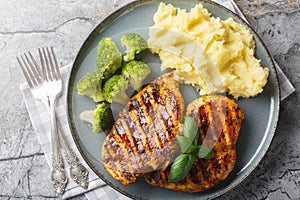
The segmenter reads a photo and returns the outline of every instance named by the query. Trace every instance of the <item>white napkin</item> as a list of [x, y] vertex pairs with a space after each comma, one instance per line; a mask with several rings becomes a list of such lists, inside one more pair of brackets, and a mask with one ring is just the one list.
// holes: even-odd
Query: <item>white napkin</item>
[[[34, 128], [40, 141], [41, 145], [46, 157], [47, 162], [51, 167], [51, 154], [50, 119], [46, 110], [43, 104], [35, 100], [31, 93], [27, 83], [20, 84], [20, 86], [27, 109]], [[91, 200], [98, 199], [124, 200], [129, 198], [124, 196], [118, 192], [114, 190], [108, 186], [94, 174], [92, 170], [88, 170], [90, 171], [89, 179], [90, 181], [88, 189], [86, 190], [78, 186], [70, 179], [68, 185], [67, 185], [65, 194], [61, 197], [64, 199], [72, 197], [80, 194], [85, 193], [86, 197]], [[64, 90], [62, 98], [59, 99], [57, 103], [57, 111], [60, 122], [62, 126], [68, 142], [77, 155], [80, 161], [89, 169], [87, 164], [84, 161], [80, 155], [73, 140], [69, 127], [67, 118], [66, 105], [66, 87], [67, 83], [70, 73], [72, 65], [71, 64], [61, 68], [61, 72], [64, 85]], [[280, 85], [281, 95], [281, 101], [295, 91], [294, 87], [291, 84], [285, 75], [281, 70], [277, 64], [276, 65]], [[245, 19], [241, 12], [233, 1], [234, 0], [214, 0], [217, 2], [235, 12]], [[68, 166], [67, 164], [64, 166]], [[50, 176], [49, 179], [50, 182]]]
[[[50, 118], [48, 113], [46, 109], [42, 103], [35, 100], [30, 91], [30, 89], [27, 83], [20, 84], [20, 86], [27, 109], [34, 128], [36, 132], [40, 142], [49, 166], [51, 166], [51, 162], [52, 150], [51, 145]], [[61, 73], [63, 84], [63, 92], [62, 97], [58, 99], [57, 105], [56, 109], [57, 109], [58, 118], [61, 124], [68, 143], [75, 152], [79, 159], [83, 164], [83, 165], [89, 169], [88, 165], [84, 162], [78, 151], [71, 135], [68, 123], [66, 108], [66, 100], [67, 82], [69, 78], [70, 72], [72, 66], [71, 64], [61, 68]], [[86, 190], [78, 186], [74, 181], [70, 179], [68, 185], [67, 185], [65, 194], [61, 197], [64, 199], [83, 193], [95, 188], [106, 184], [101, 180], [94, 174], [92, 170], [89, 170], [89, 180], [90, 180], [88, 189]], [[69, 166], [66, 162], [64, 166]], [[69, 174], [68, 168], [66, 171]], [[50, 175], [49, 180], [50, 182]]]

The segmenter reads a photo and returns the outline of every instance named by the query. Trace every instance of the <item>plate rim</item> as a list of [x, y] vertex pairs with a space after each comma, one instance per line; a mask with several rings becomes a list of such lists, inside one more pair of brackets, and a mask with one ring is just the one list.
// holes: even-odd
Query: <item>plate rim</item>
[[[115, 20], [119, 17], [124, 13], [128, 11], [126, 8], [130, 8], [143, 5], [143, 4], [159, 2], [165, 2], [162, 0], [136, 0], [123, 5], [119, 8], [113, 11], [100, 21], [93, 27], [88, 35], [81, 44], [79, 49], [73, 61], [71, 70], [70, 74], [68, 78], [66, 100], [67, 113], [68, 125], [73, 139], [75, 143], [77, 149], [84, 160], [93, 172], [104, 182], [115, 190], [128, 197], [134, 199], [140, 199], [140, 198], [121, 189], [108, 181], [98, 172], [94, 166], [89, 160], [81, 148], [73, 129], [73, 124], [72, 120], [74, 120], [71, 113], [70, 114], [72, 98], [72, 90], [70, 90], [70, 81], [78, 69], [75, 69], [76, 62], [79, 58], [81, 52], [83, 48], [93, 37], [97, 33], [96, 29], [101, 29], [101, 26], [106, 27], [105, 23], [109, 24], [114, 20]], [[260, 150], [261, 154], [258, 158], [256, 156], [257, 162], [252, 165], [251, 169], [240, 178], [237, 181], [227, 188], [222, 189], [211, 195], [208, 199], [213, 199], [221, 196], [235, 188], [251, 175], [264, 158], [274, 138], [278, 124], [279, 119], [280, 115], [280, 88], [278, 76], [278, 72], [275, 66], [274, 61], [268, 49], [265, 44], [260, 37], [256, 32], [252, 26], [248, 23], [236, 13], [225, 7], [213, 1], [209, 0], [195, 0], [195, 2], [200, 3], [206, 3], [219, 8], [232, 15], [240, 21], [237, 23], [241, 24], [251, 30], [252, 33], [257, 39], [262, 46], [265, 53], [270, 63], [270, 68], [275, 72], [274, 76], [276, 92], [277, 93], [276, 98], [279, 101], [275, 101], [276, 107], [274, 107], [274, 114], [275, 118], [273, 118], [274, 122], [273, 124], [271, 133], [268, 134], [268, 143], [264, 143], [265, 149]], [[183, 0], [176, 0], [180, 2], [186, 2]]]

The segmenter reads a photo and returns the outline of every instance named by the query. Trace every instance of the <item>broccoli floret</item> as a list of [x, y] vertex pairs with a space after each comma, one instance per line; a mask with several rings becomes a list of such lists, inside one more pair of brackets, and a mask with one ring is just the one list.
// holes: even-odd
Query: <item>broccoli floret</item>
[[115, 43], [109, 38], [108, 37], [104, 37], [99, 41], [98, 46], [96, 58], [96, 64], [97, 72], [102, 75], [102, 78], [105, 78], [108, 74], [113, 73], [121, 66], [122, 62], [122, 55]]
[[91, 124], [92, 124], [93, 130], [93, 132], [98, 133], [104, 132], [106, 130], [111, 126], [114, 119], [113, 118], [112, 110], [108, 104], [104, 102], [103, 102], [99, 104], [95, 110], [90, 110], [84, 111], [80, 114], [80, 118], [85, 121]]
[[96, 61], [97, 68], [97, 72], [91, 73], [86, 74], [77, 84], [77, 90], [80, 95], [91, 97], [95, 102], [99, 102], [104, 100], [102, 93], [102, 82], [105, 77], [110, 73], [114, 72], [121, 66], [122, 60], [122, 55], [114, 42], [109, 38], [105, 37], [100, 40], [98, 44], [97, 54]]
[[144, 79], [150, 74], [151, 70], [151, 69], [147, 64], [142, 61], [133, 61], [126, 63], [122, 68], [122, 72], [121, 72], [125, 79], [128, 80], [129, 84], [134, 90], [138, 91], [141, 89]]
[[88, 73], [82, 78], [81, 78], [77, 84], [77, 88], [78, 94], [92, 98], [95, 102], [99, 102], [104, 100], [103, 96], [102, 95], [102, 78], [100, 74], [96, 72], [92, 72], [94, 73]]
[[106, 101], [111, 103], [113, 102], [117, 102], [122, 104], [126, 104], [129, 98], [128, 97], [125, 91], [128, 87], [128, 83], [122, 75], [115, 75], [113, 76], [105, 82], [103, 89], [103, 96]]
[[124, 57], [124, 61], [128, 62], [133, 60], [135, 59], [135, 55], [138, 54], [144, 50], [147, 49], [147, 43], [140, 35], [132, 33], [127, 33], [129, 34], [124, 34], [121, 38], [121, 42], [124, 47], [125, 44], [126, 50], [126, 54]]

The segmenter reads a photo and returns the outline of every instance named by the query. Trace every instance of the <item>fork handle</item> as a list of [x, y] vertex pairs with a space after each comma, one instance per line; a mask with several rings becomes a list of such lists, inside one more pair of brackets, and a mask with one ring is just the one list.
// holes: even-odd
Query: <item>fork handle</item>
[[59, 132], [58, 130], [59, 141], [63, 150], [64, 150], [64, 153], [63, 153], [66, 159], [70, 166], [70, 175], [73, 180], [82, 187], [82, 188], [87, 189], [89, 184], [88, 179], [89, 172], [79, 161], [75, 153], [69, 145], [66, 139], [61, 126], [59, 122], [57, 121], [58, 128]]
[[51, 125], [51, 131], [52, 151], [53, 155], [52, 162], [52, 167], [53, 167], [51, 176], [51, 180], [57, 193], [59, 194], [63, 194], [65, 192], [65, 188], [67, 184], [68, 180], [65, 172], [61, 154], [60, 151], [60, 147], [58, 135], [57, 121], [56, 118], [55, 109], [56, 99], [50, 97], [48, 100], [49, 110]]
[[53, 160], [58, 161], [61, 156], [60, 155], [59, 150], [60, 146], [58, 140], [58, 134], [57, 123], [55, 111], [55, 99], [53, 99], [49, 98], [49, 110], [51, 126], [51, 134], [52, 146]]

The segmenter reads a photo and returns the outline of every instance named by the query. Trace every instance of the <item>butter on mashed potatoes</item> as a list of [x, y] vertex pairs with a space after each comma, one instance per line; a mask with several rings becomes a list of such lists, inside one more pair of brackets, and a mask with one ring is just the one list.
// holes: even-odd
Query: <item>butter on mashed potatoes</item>
[[151, 51], [158, 54], [162, 62], [162, 69], [170, 68], [175, 70], [175, 74], [177, 78], [187, 84], [191, 84], [200, 90], [200, 94], [222, 93], [227, 92], [236, 98], [241, 97], [251, 97], [261, 93], [267, 81], [269, 70], [262, 67], [259, 60], [254, 57], [255, 42], [252, 35], [247, 29], [230, 18], [224, 21], [214, 17], [200, 4], [197, 5], [188, 12], [182, 9], [177, 9], [170, 4], [160, 3], [157, 11], [154, 16], [155, 25], [150, 28], [149, 33], [148, 45]]

